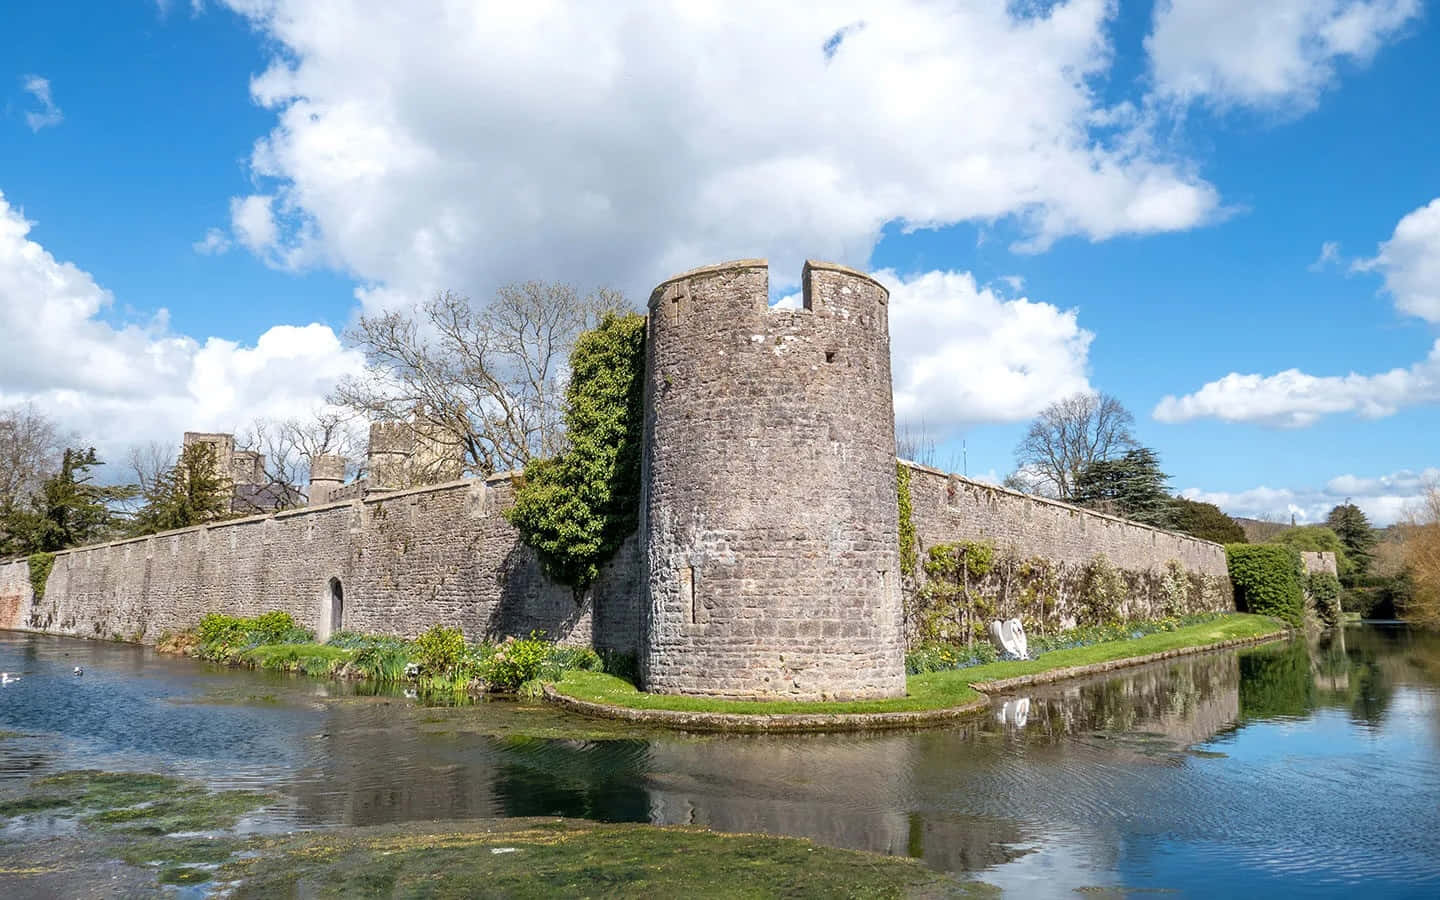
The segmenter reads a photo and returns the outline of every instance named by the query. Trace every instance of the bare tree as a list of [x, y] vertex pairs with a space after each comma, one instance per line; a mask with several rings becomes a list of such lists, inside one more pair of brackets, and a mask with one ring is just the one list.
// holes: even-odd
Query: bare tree
[[0, 409], [0, 508], [21, 500], [34, 493], [46, 477], [58, 469], [68, 436], [62, 432], [53, 421], [41, 413], [31, 403]]
[[311, 461], [319, 455], [338, 455], [346, 460], [346, 477], [355, 474], [365, 445], [357, 430], [356, 415], [348, 410], [323, 407], [304, 417], [277, 421], [256, 419], [236, 437], [236, 448], [261, 453], [263, 464], [259, 489], [255, 493], [259, 508], [272, 509], [300, 505], [306, 502]]
[[460, 294], [444, 290], [417, 307], [363, 317], [347, 337], [365, 352], [369, 366], [364, 376], [344, 379], [337, 387], [330, 402], [378, 420], [411, 421], [442, 451], [446, 443], [463, 455], [466, 472], [484, 475], [521, 467], [532, 458], [551, 456], [564, 447], [561, 405], [569, 353], [579, 333], [597, 324], [604, 312], [631, 308], [621, 293], [603, 289], [583, 296], [566, 284], [527, 282], [500, 288], [490, 303], [482, 307]]
[[936, 467], [938, 463], [938, 454], [936, 440], [930, 432], [926, 422], [922, 419], [919, 424], [907, 423], [897, 429], [896, 442], [897, 446], [896, 453], [899, 458], [925, 466]]
[[1097, 393], [1078, 393], [1048, 405], [1030, 426], [1015, 451], [1017, 471], [1005, 480], [1007, 484], [1030, 492], [1067, 500], [1073, 498], [1076, 476], [1090, 463], [1114, 458], [1137, 445], [1133, 434], [1134, 418], [1114, 396]]

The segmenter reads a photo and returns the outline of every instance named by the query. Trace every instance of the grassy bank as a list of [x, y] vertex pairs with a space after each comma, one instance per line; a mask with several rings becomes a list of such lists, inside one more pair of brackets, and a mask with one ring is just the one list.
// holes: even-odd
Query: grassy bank
[[566, 671], [555, 684], [556, 691], [576, 699], [632, 709], [743, 714], [821, 714], [909, 712], [944, 709], [976, 701], [982, 697], [971, 685], [1028, 675], [1067, 668], [1099, 664], [1186, 648], [1201, 648], [1230, 641], [1262, 637], [1283, 630], [1284, 625], [1271, 617], [1235, 613], [1197, 624], [1127, 640], [1119, 640], [1048, 652], [1032, 660], [991, 663], [907, 676], [907, 696], [893, 699], [839, 702], [745, 701], [644, 693], [626, 679], [598, 672]]

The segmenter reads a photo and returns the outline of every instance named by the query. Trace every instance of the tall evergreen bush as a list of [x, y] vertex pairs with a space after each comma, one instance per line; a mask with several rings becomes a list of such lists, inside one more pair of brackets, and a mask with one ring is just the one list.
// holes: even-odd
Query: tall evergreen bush
[[1303, 621], [1304, 587], [1300, 554], [1291, 546], [1276, 544], [1229, 544], [1226, 548], [1229, 571], [1234, 590], [1237, 608], [1245, 612], [1274, 616], [1296, 625]]

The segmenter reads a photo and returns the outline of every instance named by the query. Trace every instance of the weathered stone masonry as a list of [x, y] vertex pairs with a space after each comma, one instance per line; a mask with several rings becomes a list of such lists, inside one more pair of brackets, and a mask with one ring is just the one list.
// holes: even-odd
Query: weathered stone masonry
[[[920, 557], [933, 545], [978, 542], [994, 547], [998, 560], [1020, 563], [1035, 559], [1043, 569], [1055, 601], [1053, 608], [1037, 606], [1033, 590], [1028, 596], [1018, 578], [1012, 586], [1004, 583], [1011, 573], [996, 571], [984, 588], [996, 603], [996, 616], [1030, 618], [1053, 629], [1073, 626], [1083, 618], [1078, 603], [1088, 568], [1101, 556], [1113, 567], [1125, 585], [1126, 598], [1116, 611], [1123, 618], [1140, 619], [1178, 613], [1233, 610], [1233, 599], [1225, 551], [1221, 545], [926, 467], [907, 462], [911, 472], [910, 485], [912, 512]], [[914, 610], [914, 592], [907, 590], [907, 609]]]
[[[637, 561], [634, 539], [622, 547], [592, 589], [577, 601], [573, 591], [546, 578], [501, 512], [513, 501], [509, 475], [391, 493], [370, 498], [237, 520], [59, 553], [42, 600], [33, 602], [25, 560], [0, 566], [0, 625], [87, 637], [117, 638], [153, 642], [164, 632], [192, 628], [207, 611], [249, 615], [283, 609], [323, 638], [334, 628], [413, 636], [436, 623], [460, 627], [471, 637], [544, 631], [550, 638], [633, 652], [639, 632]], [[332, 607], [334, 594], [341, 596], [338, 616]]]

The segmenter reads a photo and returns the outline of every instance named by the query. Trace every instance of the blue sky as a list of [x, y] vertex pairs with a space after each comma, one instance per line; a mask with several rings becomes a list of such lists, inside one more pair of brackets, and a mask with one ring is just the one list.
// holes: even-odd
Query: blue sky
[[405, 11], [393, 4], [242, 0], [201, 4], [136, 2], [12, 4], [0, 34], [0, 405], [33, 400], [117, 460], [134, 443], [305, 412], [359, 359], [336, 335], [360, 311], [398, 306], [443, 286], [483, 297], [501, 283], [527, 277], [619, 286], [638, 300], [670, 272], [730, 257], [769, 256], [777, 295], [792, 289], [803, 257], [825, 257], [874, 270], [891, 283], [897, 410], [931, 429], [948, 461], [965, 441], [971, 474], [1006, 475], [1023, 425], [1045, 401], [1085, 387], [1119, 395], [1181, 489], [1242, 514], [1315, 516], [1350, 495], [1382, 522], [1400, 516], [1435, 459], [1440, 349], [1440, 194], [1439, 23], [1421, 0], [1216, 1], [920, 4], [847, 2], [783, 11], [647, 4], [488, 13], [472, 3]]

